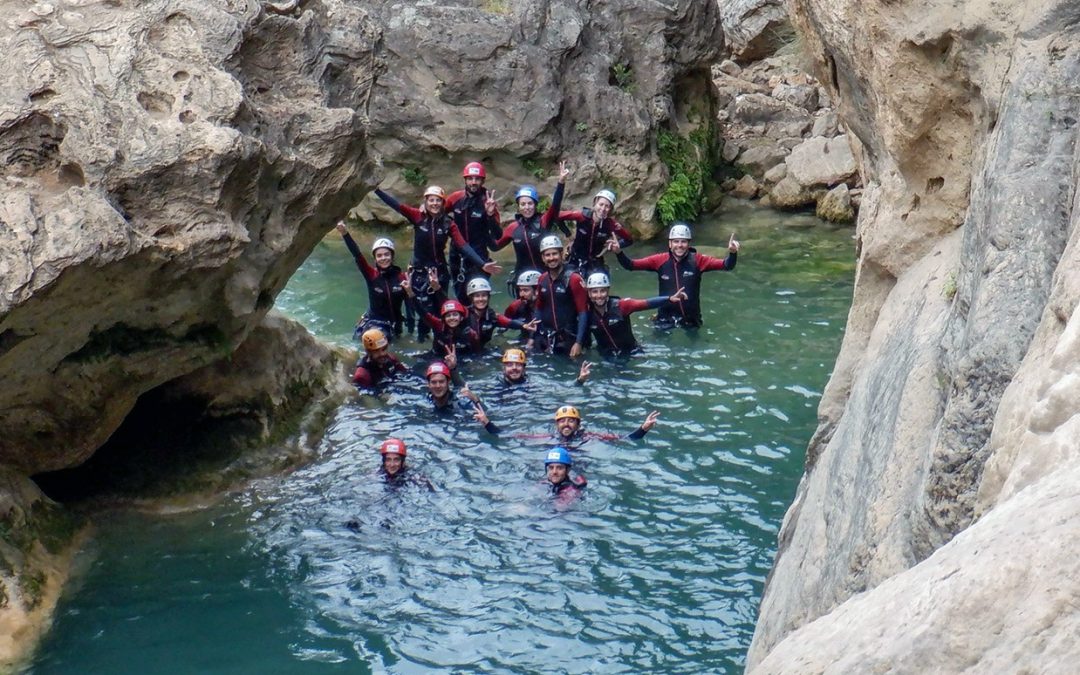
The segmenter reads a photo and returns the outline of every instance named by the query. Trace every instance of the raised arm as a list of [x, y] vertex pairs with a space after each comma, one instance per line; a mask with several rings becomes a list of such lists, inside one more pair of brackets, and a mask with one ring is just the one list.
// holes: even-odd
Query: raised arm
[[377, 277], [378, 273], [368, 262], [354, 240], [343, 222], [339, 221], [336, 226], [337, 231], [341, 234], [345, 244], [351, 255], [352, 255], [357, 266], [364, 276], [369, 280]]
[[401, 203], [391, 195], [377, 188], [374, 192], [385, 204], [396, 211], [412, 223], [415, 224], [421, 220], [423, 215], [421, 210]]

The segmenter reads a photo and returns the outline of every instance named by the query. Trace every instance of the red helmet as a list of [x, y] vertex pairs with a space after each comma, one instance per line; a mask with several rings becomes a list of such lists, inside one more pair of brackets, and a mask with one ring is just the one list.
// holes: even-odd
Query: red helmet
[[441, 361], [436, 361], [428, 366], [425, 377], [429, 379], [434, 375], [441, 374], [449, 378], [451, 377], [451, 372], [448, 366]]
[[464, 166], [462, 177], [475, 177], [486, 178], [486, 173], [482, 164], [478, 162], [470, 162]]
[[393, 438], [388, 438], [381, 445], [379, 451], [381, 455], [396, 454], [404, 458], [407, 454], [406, 446], [403, 441]]
[[463, 316], [467, 313], [463, 304], [456, 300], [448, 300], [441, 305], [441, 316], [444, 316], [449, 313], [454, 312], [458, 312]]

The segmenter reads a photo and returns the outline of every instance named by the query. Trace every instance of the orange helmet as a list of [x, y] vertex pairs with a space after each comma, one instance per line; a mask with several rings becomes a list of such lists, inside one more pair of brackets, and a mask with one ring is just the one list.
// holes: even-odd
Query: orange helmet
[[383, 331], [377, 328], [371, 328], [363, 333], [361, 338], [364, 348], [368, 351], [375, 351], [387, 347], [389, 343]]
[[573, 418], [581, 421], [581, 415], [576, 407], [566, 405], [558, 408], [555, 414], [555, 420], [557, 421], [564, 418]]
[[407, 454], [406, 446], [403, 441], [395, 438], [389, 438], [382, 443], [379, 449], [380, 455], [395, 454], [405, 457]]
[[526, 355], [523, 350], [516, 348], [507, 349], [502, 358], [502, 363], [515, 363], [526, 364]]
[[445, 191], [440, 186], [431, 185], [424, 191], [423, 196], [425, 198], [429, 196], [436, 196], [445, 201], [446, 197]]

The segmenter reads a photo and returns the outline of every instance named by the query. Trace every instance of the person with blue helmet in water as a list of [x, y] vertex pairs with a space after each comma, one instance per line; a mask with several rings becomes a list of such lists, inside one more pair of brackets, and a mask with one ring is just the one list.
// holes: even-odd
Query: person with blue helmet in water
[[569, 230], [558, 220], [565, 187], [565, 180], [571, 172], [563, 161], [560, 165], [559, 179], [552, 197], [551, 206], [541, 214], [538, 209], [540, 197], [537, 189], [531, 185], [522, 185], [514, 196], [518, 209], [513, 221], [503, 231], [502, 235], [491, 248], [498, 250], [512, 242], [516, 258], [515, 267], [508, 281], [508, 288], [512, 291], [512, 283], [524, 272], [528, 270], [542, 271], [544, 267], [541, 255], [540, 244], [542, 238], [557, 224], [568, 234]]
[[574, 464], [571, 454], [566, 448], [559, 446], [547, 451], [544, 462], [545, 468], [546, 480], [550, 487], [550, 493], [555, 496], [557, 503], [565, 504], [577, 498], [587, 485], [587, 480], [584, 476], [579, 474], [573, 478], [570, 477], [570, 470]]

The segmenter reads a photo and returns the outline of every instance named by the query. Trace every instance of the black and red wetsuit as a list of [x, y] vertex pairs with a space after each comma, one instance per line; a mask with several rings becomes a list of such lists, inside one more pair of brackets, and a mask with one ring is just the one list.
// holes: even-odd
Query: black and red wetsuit
[[616, 256], [620, 264], [627, 270], [648, 270], [657, 272], [659, 281], [659, 293], [669, 297], [676, 294], [681, 290], [686, 290], [687, 299], [661, 306], [656, 316], [656, 321], [661, 324], [678, 325], [690, 327], [700, 326], [702, 322], [700, 300], [701, 274], [710, 271], [729, 271], [735, 268], [737, 260], [737, 253], [731, 251], [724, 260], [701, 254], [692, 249], [682, 259], [678, 259], [670, 252], [660, 253], [639, 259], [631, 259], [621, 252]]
[[559, 483], [555, 484], [546, 481], [550, 487], [551, 494], [555, 497], [556, 504], [561, 505], [566, 505], [578, 498], [587, 486], [587, 480], [584, 475], [579, 475], [571, 479], [569, 476]]
[[598, 309], [596, 305], [590, 301], [589, 306], [589, 322], [592, 335], [600, 352], [605, 356], [628, 354], [639, 347], [632, 331], [629, 315], [640, 310], [657, 308], [670, 301], [668, 297], [659, 296], [645, 300], [627, 298], [609, 297], [606, 306]]
[[633, 237], [620, 223], [609, 217], [604, 219], [597, 227], [592, 218], [592, 210], [586, 207], [580, 211], [566, 211], [559, 214], [560, 221], [572, 221], [576, 223], [576, 231], [570, 247], [567, 265], [585, 277], [596, 271], [607, 271], [607, 267], [603, 261], [603, 256], [607, 242], [614, 233], [621, 247], [630, 246], [633, 242]]
[[589, 431], [579, 427], [572, 436], [566, 437], [559, 433], [557, 429], [549, 433], [533, 434], [516, 433], [514, 438], [536, 440], [545, 440], [555, 445], [564, 447], [571, 451], [580, 450], [582, 445], [589, 441], [596, 440], [608, 442], [625, 439], [638, 440], [644, 437], [648, 432], [640, 426], [629, 434], [622, 435], [609, 432], [601, 432]]
[[492, 247], [493, 250], [499, 250], [512, 242], [515, 255], [515, 268], [509, 279], [515, 284], [520, 274], [528, 270], [542, 271], [544, 268], [539, 247], [541, 239], [550, 233], [555, 223], [564, 228], [564, 232], [569, 232], [556, 217], [559, 213], [565, 185], [558, 182], [553, 196], [551, 205], [543, 214], [535, 213], [531, 218], [527, 219], [519, 213], [515, 214], [514, 221], [507, 226]]
[[564, 266], [554, 276], [550, 269], [540, 277], [538, 288], [538, 297], [536, 305], [536, 316], [542, 321], [537, 336], [537, 348], [558, 353], [568, 353], [575, 342], [584, 346], [588, 324], [588, 306], [587, 293], [581, 276]]
[[378, 361], [374, 360], [367, 353], [357, 362], [353, 377], [353, 384], [359, 387], [373, 388], [408, 370], [406, 366], [393, 354], [389, 354], [384, 360]]
[[413, 268], [410, 279], [414, 291], [426, 309], [431, 312], [437, 310], [432, 304], [433, 291], [429, 288], [427, 273], [428, 268], [436, 268], [439, 280], [443, 288], [449, 288], [450, 275], [446, 257], [447, 242], [451, 241], [456, 249], [477, 267], [481, 267], [486, 263], [464, 239], [451, 215], [445, 212], [437, 216], [432, 216], [423, 210], [399, 203], [394, 197], [376, 188], [375, 194], [385, 203], [404, 217], [414, 225], [413, 258], [411, 264]]
[[[452, 217], [464, 239], [485, 262], [490, 261], [489, 251], [502, 233], [499, 213], [497, 208], [492, 216], [487, 215], [485, 205], [488, 195], [487, 189], [482, 187], [475, 193], [470, 193], [465, 189], [453, 192], [446, 198], [446, 208]], [[459, 252], [455, 250], [450, 253], [450, 269], [456, 297], [463, 305], [467, 303], [466, 287], [469, 280], [479, 277], [488, 278], [491, 277], [473, 262], [464, 260]]]
[[478, 337], [479, 345], [481, 349], [492, 339], [495, 328], [523, 329], [524, 324], [530, 320], [511, 319], [503, 315], [497, 314], [492, 308], [488, 307], [482, 312], [470, 306], [468, 310], [467, 322], [470, 328]]
[[369, 263], [350, 234], [347, 232], [342, 235], [345, 245], [353, 257], [366, 282], [369, 301], [367, 310], [358, 321], [354, 334], [354, 339], [370, 328], [376, 327], [382, 330], [388, 339], [392, 341], [394, 337], [401, 334], [404, 317], [402, 307], [405, 296], [401, 283], [406, 278], [400, 267], [392, 264], [387, 269], [378, 269]]

